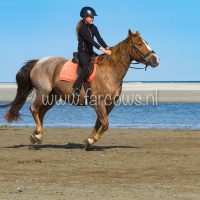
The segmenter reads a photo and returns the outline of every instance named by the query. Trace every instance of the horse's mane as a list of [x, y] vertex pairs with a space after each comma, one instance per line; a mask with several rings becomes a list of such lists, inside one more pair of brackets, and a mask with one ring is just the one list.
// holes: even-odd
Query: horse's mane
[[105, 65], [109, 66], [117, 62], [124, 52], [129, 52], [130, 48], [131, 48], [129, 44], [129, 38], [126, 38], [126, 39], [122, 41], [116, 45], [112, 47], [111, 48], [112, 54], [109, 56], [105, 54], [103, 54], [99, 55], [97, 62], [98, 65]]

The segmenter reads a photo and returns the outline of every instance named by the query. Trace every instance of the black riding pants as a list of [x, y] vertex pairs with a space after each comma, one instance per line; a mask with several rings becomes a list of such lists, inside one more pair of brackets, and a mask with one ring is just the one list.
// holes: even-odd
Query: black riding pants
[[81, 67], [81, 72], [78, 77], [76, 81], [73, 86], [74, 89], [81, 89], [82, 85], [84, 81], [87, 81], [89, 71], [88, 67], [89, 69], [89, 65], [92, 57], [88, 52], [78, 52], [79, 64]]

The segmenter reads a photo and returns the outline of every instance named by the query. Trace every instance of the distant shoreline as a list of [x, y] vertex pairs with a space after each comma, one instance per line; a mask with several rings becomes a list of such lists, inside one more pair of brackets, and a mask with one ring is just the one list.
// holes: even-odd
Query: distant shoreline
[[[200, 102], [200, 80], [199, 82], [195, 81], [191, 82], [139, 82], [135, 81], [137, 82], [124, 82], [123, 85], [121, 97], [123, 97], [123, 100], [128, 101], [132, 98], [139, 97], [143, 103], [147, 99], [145, 98], [153, 96], [151, 97], [157, 102]], [[0, 101], [12, 101], [14, 98], [16, 93], [16, 89], [17, 89], [16, 83], [0, 83]]]

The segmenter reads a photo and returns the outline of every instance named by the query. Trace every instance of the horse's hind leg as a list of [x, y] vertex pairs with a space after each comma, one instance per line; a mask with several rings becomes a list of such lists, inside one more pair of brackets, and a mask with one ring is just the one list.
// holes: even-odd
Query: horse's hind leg
[[42, 105], [40, 109], [38, 115], [39, 113], [39, 118], [42, 130], [41, 133], [39, 129], [37, 130], [32, 134], [31, 133], [30, 140], [30, 141], [33, 145], [36, 142], [40, 144], [42, 141], [42, 136], [44, 132], [43, 129], [43, 121], [44, 117], [48, 110], [54, 106], [56, 101], [55, 98], [55, 96], [49, 96], [48, 101], [50, 103], [45, 103], [45, 105]]
[[[30, 139], [30, 141], [32, 144], [37, 143], [42, 143], [42, 139], [43, 129], [42, 125], [43, 117], [46, 112], [42, 115], [42, 113], [40, 116], [40, 110], [42, 109], [44, 113], [44, 107], [49, 101], [47, 103], [47, 101], [49, 97], [47, 92], [42, 94], [38, 92], [37, 91], [36, 96], [34, 103], [31, 105], [30, 110], [34, 119], [36, 125], [36, 129], [35, 129], [33, 134], [31, 134]], [[42, 121], [41, 118], [42, 117]]]
[[42, 127], [43, 125], [43, 120], [45, 115], [49, 109], [50, 109], [55, 105], [56, 101], [56, 94], [55, 92], [51, 92], [53, 93], [49, 94], [48, 98], [48, 102], [46, 101], [45, 105], [42, 105], [39, 112], [39, 116]]

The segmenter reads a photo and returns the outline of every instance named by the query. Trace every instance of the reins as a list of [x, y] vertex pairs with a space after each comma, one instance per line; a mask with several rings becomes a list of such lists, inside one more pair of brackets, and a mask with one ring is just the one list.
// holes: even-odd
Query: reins
[[[146, 72], [148, 66], [147, 65], [144, 67], [137, 67], [131, 66], [128, 68], [137, 69], [145, 69]], [[134, 62], [130, 63], [130, 65], [138, 64], [142, 64], [137, 62], [132, 63]]]
[[[135, 63], [131, 62], [129, 66], [129, 67], [128, 68], [137, 69], [145, 69], [146, 72], [148, 65], [144, 66], [146, 67], [142, 67], [140, 68], [141, 67], [136, 67], [130, 66], [131, 65], [136, 64], [140, 64], [142, 63], [134, 62]], [[126, 69], [127, 69], [127, 67], [123, 62], [119, 61], [117, 62], [120, 62], [125, 68]]]

